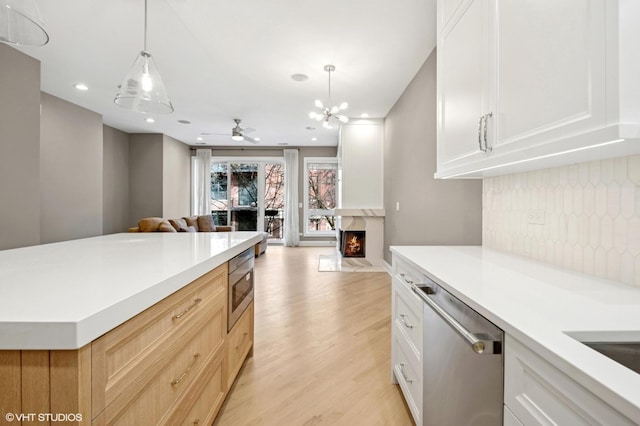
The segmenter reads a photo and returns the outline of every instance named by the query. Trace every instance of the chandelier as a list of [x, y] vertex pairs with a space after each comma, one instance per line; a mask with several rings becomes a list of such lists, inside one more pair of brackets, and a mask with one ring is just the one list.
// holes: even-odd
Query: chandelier
[[[320, 112], [313, 111], [309, 113], [309, 117], [318, 121], [322, 121], [322, 126], [329, 129], [333, 127], [330, 122], [331, 117], [336, 119], [341, 123], [347, 123], [349, 120], [347, 116], [338, 113], [347, 109], [348, 107], [348, 102], [343, 102], [338, 106], [329, 107], [324, 105], [321, 100], [317, 99], [315, 102], [315, 106], [320, 109]], [[328, 102], [331, 102], [331, 72], [335, 71], [335, 65], [325, 65], [324, 69], [328, 74]]]

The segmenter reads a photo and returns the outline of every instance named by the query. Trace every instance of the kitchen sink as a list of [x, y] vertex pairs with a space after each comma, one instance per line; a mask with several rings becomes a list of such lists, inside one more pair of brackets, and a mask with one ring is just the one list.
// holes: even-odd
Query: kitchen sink
[[580, 342], [585, 345], [630, 369], [640, 374], [640, 342]]
[[569, 336], [586, 346], [639, 374], [640, 374], [640, 337], [637, 332], [629, 332], [621, 331], [619, 332], [564, 332]]

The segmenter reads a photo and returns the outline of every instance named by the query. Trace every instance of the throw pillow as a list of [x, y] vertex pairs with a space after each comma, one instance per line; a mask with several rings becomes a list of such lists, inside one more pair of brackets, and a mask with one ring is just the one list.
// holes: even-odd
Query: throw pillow
[[188, 227], [190, 226], [195, 228], [196, 232], [200, 231], [199, 230], [198, 225], [197, 216], [194, 216], [190, 217], [183, 217]]
[[185, 231], [186, 232], [193, 232], [193, 233], [197, 232], [196, 228], [192, 226], [188, 226]]
[[181, 232], [186, 232], [188, 226], [185, 220], [183, 219], [170, 219], [169, 221], [176, 231]]
[[216, 228], [211, 215], [203, 215], [197, 217], [198, 227], [199, 231], [202, 232], [216, 232]]

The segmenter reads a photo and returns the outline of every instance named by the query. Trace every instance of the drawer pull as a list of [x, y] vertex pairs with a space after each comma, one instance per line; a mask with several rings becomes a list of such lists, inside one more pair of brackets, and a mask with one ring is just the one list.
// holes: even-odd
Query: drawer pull
[[404, 363], [400, 363], [399, 365], [399, 369], [402, 375], [404, 380], [408, 383], [412, 383], [414, 381], [410, 379], [405, 375], [404, 368], [405, 364]]
[[410, 280], [406, 278], [406, 274], [404, 273], [400, 273], [400, 276], [403, 278], [406, 283], [410, 284], [414, 284], [414, 281]]
[[410, 329], [413, 328], [413, 325], [409, 324], [405, 319], [406, 314], [400, 314], [401, 321], [404, 325], [406, 327]]
[[247, 336], [248, 336], [248, 334], [246, 331], [244, 334], [243, 332], [243, 336], [242, 338], [238, 344], [235, 349], [238, 350], [244, 341]]
[[193, 361], [192, 362], [182, 374], [179, 378], [172, 380], [171, 383], [172, 386], [178, 385], [188, 374], [192, 369], [198, 360], [200, 356], [200, 353], [196, 353], [193, 357]]
[[203, 300], [200, 298], [196, 298], [194, 301], [194, 303], [188, 307], [183, 311], [181, 313], [177, 314], [172, 317], [172, 320], [176, 320], [181, 318], [184, 316], [201, 302]]

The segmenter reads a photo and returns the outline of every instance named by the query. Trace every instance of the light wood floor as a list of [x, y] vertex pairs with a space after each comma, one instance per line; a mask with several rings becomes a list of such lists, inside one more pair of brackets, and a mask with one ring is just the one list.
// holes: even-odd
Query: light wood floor
[[399, 387], [390, 383], [390, 322], [391, 298], [390, 277], [385, 273], [317, 272], [319, 254], [333, 254], [333, 248], [293, 248], [270, 246], [265, 254], [256, 260], [255, 323], [255, 340], [253, 357], [248, 358], [214, 425], [413, 425]]

